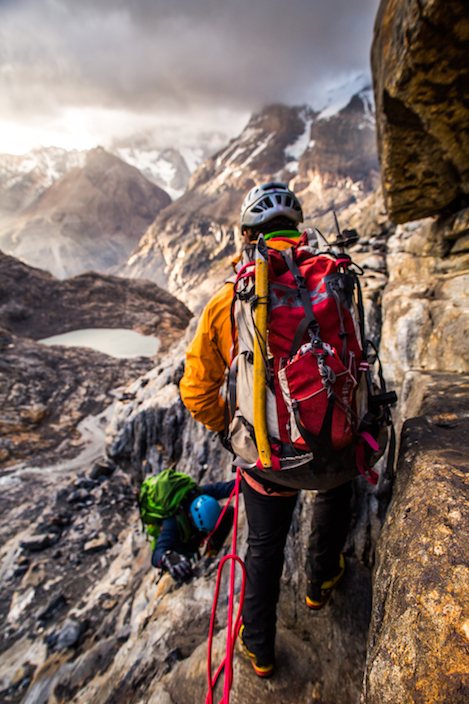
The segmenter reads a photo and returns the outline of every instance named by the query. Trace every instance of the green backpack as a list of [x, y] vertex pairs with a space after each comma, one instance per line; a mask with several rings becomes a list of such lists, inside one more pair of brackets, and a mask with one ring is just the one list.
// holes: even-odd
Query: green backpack
[[191, 529], [186, 514], [180, 504], [192, 490], [198, 489], [198, 485], [192, 478], [185, 474], [177, 472], [173, 468], [169, 468], [157, 475], [149, 477], [142, 483], [139, 498], [140, 517], [147, 535], [153, 537], [152, 546], [153, 550], [160, 532], [163, 519], [175, 515], [178, 525], [182, 543], [190, 537]]

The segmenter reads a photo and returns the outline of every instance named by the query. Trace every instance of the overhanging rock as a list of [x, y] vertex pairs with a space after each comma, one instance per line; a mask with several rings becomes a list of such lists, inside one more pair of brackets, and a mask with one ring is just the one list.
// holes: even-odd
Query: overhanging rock
[[460, 207], [461, 197], [469, 193], [469, 108], [467, 100], [467, 86], [469, 70], [469, 25], [466, 2], [462, 0], [382, 0], [376, 18], [372, 51], [372, 66], [376, 107], [378, 147], [385, 196], [388, 213], [394, 222], [401, 223], [439, 213], [457, 199]]

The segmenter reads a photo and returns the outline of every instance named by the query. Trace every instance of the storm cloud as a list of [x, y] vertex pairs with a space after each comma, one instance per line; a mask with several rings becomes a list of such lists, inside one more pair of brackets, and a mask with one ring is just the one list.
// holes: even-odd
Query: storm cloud
[[1, 0], [0, 5], [0, 86], [3, 116], [25, 116], [32, 111], [50, 113], [59, 106], [96, 106], [132, 110], [188, 110], [195, 105], [216, 105], [233, 110], [251, 110], [276, 101], [291, 103], [312, 102], [325, 86], [338, 77], [368, 70], [371, 30], [379, 0], [181, 0], [13, 0]]

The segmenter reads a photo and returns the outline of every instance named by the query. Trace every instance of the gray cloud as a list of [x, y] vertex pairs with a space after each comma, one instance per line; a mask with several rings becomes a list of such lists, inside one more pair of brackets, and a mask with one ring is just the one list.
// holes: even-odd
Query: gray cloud
[[217, 106], [240, 111], [252, 110], [274, 101], [293, 103], [312, 102], [326, 85], [339, 76], [368, 70], [371, 30], [379, 0], [247, 0], [79, 0], [4, 0], [0, 4], [0, 83], [3, 117], [27, 117], [37, 113], [50, 114], [62, 106], [99, 106], [134, 110], [190, 111], [196, 106]]

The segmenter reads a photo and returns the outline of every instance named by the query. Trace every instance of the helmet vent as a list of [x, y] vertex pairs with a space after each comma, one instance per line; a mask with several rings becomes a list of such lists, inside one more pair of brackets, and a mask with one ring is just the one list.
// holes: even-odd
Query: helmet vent
[[241, 228], [248, 227], [253, 227], [269, 221], [281, 214], [284, 217], [288, 218], [295, 224], [303, 221], [303, 215], [301, 205], [293, 192], [289, 189], [287, 185], [277, 182], [270, 182], [259, 186], [255, 186], [247, 195], [242, 205], [240, 222]]

